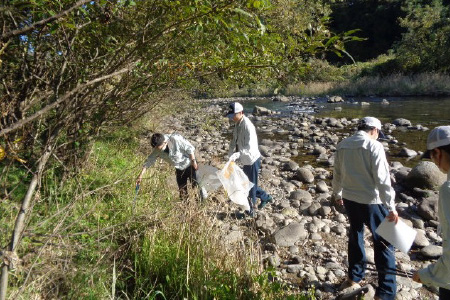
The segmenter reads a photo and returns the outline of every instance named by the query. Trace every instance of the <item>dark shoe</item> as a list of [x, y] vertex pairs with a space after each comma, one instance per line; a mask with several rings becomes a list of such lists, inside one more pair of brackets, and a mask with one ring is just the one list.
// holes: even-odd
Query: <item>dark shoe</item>
[[272, 196], [269, 196], [267, 200], [261, 200], [260, 204], [258, 205], [258, 209], [262, 209], [269, 203], [273, 201], [273, 200]]
[[254, 217], [254, 213], [253, 211], [249, 211], [247, 210], [243, 213], [237, 212], [236, 215], [236, 219], [242, 220], [241, 219], [253, 218]]

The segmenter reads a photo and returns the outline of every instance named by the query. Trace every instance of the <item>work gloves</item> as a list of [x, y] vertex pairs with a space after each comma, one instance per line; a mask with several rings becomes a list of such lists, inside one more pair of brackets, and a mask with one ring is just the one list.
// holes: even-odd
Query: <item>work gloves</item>
[[229, 160], [234, 161], [238, 160], [240, 157], [240, 152], [236, 152], [234, 153], [230, 156]]

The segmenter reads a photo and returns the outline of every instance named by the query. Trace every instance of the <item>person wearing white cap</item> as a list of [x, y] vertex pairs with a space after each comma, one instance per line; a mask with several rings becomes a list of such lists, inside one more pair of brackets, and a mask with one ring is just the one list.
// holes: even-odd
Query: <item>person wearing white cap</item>
[[427, 150], [421, 158], [430, 158], [442, 172], [447, 173], [447, 181], [440, 187], [439, 191], [438, 214], [441, 233], [443, 240], [442, 249], [443, 247], [443, 255], [434, 263], [429, 265], [425, 268], [420, 270], [413, 275], [413, 280], [426, 285], [433, 285], [439, 287], [439, 299], [450, 299], [450, 126], [440, 126], [433, 129], [428, 136], [427, 141]]
[[239, 160], [243, 165], [243, 171], [254, 185], [249, 194], [250, 211], [247, 213], [251, 216], [255, 215], [253, 209], [256, 205], [256, 198], [260, 198], [261, 201], [258, 207], [260, 209], [264, 208], [266, 204], [272, 201], [272, 197], [259, 186], [258, 185], [258, 173], [261, 167], [261, 155], [258, 146], [258, 140], [255, 127], [251, 121], [244, 114], [243, 106], [239, 102], [235, 102], [229, 105], [229, 110], [225, 115], [235, 123], [233, 131], [233, 135], [228, 153], [230, 160], [234, 161]]
[[378, 271], [378, 285], [374, 299], [393, 300], [396, 295], [396, 277], [392, 272], [396, 266], [393, 246], [378, 235], [375, 231], [382, 221], [387, 217], [389, 221], [398, 222], [398, 215], [395, 208], [395, 193], [391, 186], [389, 168], [383, 146], [377, 139], [381, 136], [381, 122], [375, 117], [363, 117], [359, 123], [357, 132], [339, 143], [336, 151], [332, 184], [334, 197], [340, 205], [344, 204], [350, 224], [348, 246], [348, 278], [340, 285], [340, 290], [355, 285], [364, 279], [366, 264], [366, 257], [364, 245], [364, 223], [370, 228], [373, 238], [375, 264]]

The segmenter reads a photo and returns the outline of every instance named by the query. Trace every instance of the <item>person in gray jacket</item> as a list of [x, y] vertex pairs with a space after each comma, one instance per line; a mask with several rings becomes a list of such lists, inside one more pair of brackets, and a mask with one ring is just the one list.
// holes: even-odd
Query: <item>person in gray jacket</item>
[[443, 250], [442, 256], [434, 263], [429, 265], [425, 268], [420, 270], [413, 275], [413, 280], [426, 285], [433, 285], [439, 287], [439, 300], [445, 300], [450, 299], [450, 126], [440, 126], [433, 129], [428, 136], [427, 141], [427, 150], [422, 158], [430, 158], [442, 172], [447, 174], [447, 180], [440, 188], [439, 192], [438, 213], [440, 229], [443, 242], [442, 246]]
[[396, 296], [396, 276], [391, 273], [396, 266], [393, 246], [376, 233], [377, 228], [385, 218], [394, 222], [398, 222], [398, 215], [395, 208], [395, 193], [391, 186], [389, 167], [387, 162], [383, 145], [377, 141], [381, 131], [381, 122], [372, 116], [361, 119], [356, 133], [337, 144], [332, 185], [335, 199], [345, 207], [350, 225], [348, 245], [348, 276], [341, 286], [341, 290], [354, 285], [364, 279], [366, 264], [366, 257], [364, 245], [364, 224], [368, 227], [372, 233], [374, 245], [374, 255], [376, 267], [378, 271], [378, 285], [374, 299], [394, 300]]
[[244, 114], [243, 107], [239, 102], [235, 102], [229, 105], [229, 110], [226, 115], [229, 118], [235, 123], [233, 131], [233, 136], [230, 144], [229, 153], [230, 160], [234, 161], [239, 160], [243, 165], [243, 171], [254, 185], [249, 193], [249, 197], [250, 211], [246, 212], [251, 216], [254, 216], [254, 208], [256, 205], [256, 198], [260, 198], [261, 201], [258, 207], [260, 209], [264, 208], [268, 203], [272, 201], [272, 197], [258, 185], [258, 173], [261, 167], [261, 155], [258, 146], [258, 140], [255, 127], [251, 121]]
[[[179, 134], [175, 134], [167, 135], [168, 134], [154, 133], [151, 138], [151, 145], [153, 149], [143, 166], [142, 170], [138, 176], [135, 184], [140, 184], [143, 176], [148, 168], [150, 168], [156, 161], [159, 157], [175, 167], [176, 173], [176, 180], [179, 188], [180, 196], [183, 199], [187, 197], [188, 180], [194, 188], [198, 186], [196, 173], [198, 166], [194, 153], [195, 149], [192, 144]], [[202, 199], [206, 198], [205, 191], [201, 190], [200, 194]]]

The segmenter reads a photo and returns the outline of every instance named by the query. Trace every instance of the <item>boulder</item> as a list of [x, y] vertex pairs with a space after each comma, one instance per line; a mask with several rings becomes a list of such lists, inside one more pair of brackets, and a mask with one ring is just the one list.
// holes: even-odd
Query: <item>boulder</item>
[[286, 247], [292, 246], [298, 241], [306, 239], [308, 235], [308, 233], [303, 226], [303, 225], [297, 222], [293, 222], [285, 227], [280, 229], [273, 234], [273, 238], [276, 245]]
[[292, 192], [291, 191], [289, 199], [292, 201], [297, 200], [303, 202], [312, 202], [313, 199], [311, 195], [308, 191], [302, 190], [297, 190]]
[[272, 113], [272, 111], [264, 107], [259, 106], [255, 106], [253, 110], [253, 115], [258, 116], [271, 115]]
[[393, 121], [393, 124], [397, 126], [412, 126], [411, 121], [408, 120], [403, 118], [398, 118]]
[[434, 163], [426, 161], [422, 161], [410, 171], [405, 180], [406, 185], [411, 188], [417, 187], [425, 189], [433, 189], [443, 184], [446, 180], [446, 175], [440, 171]]
[[438, 206], [438, 195], [433, 195], [431, 196], [426, 198], [422, 200], [418, 207], [417, 213], [423, 218], [426, 220], [437, 220]]
[[303, 168], [299, 168], [296, 173], [296, 178], [302, 182], [305, 183], [312, 183], [314, 180], [314, 176], [310, 169], [302, 167]]
[[413, 157], [418, 155], [419, 154], [415, 151], [411, 149], [409, 149], [405, 147], [403, 147], [399, 153], [398, 156], [403, 157]]

